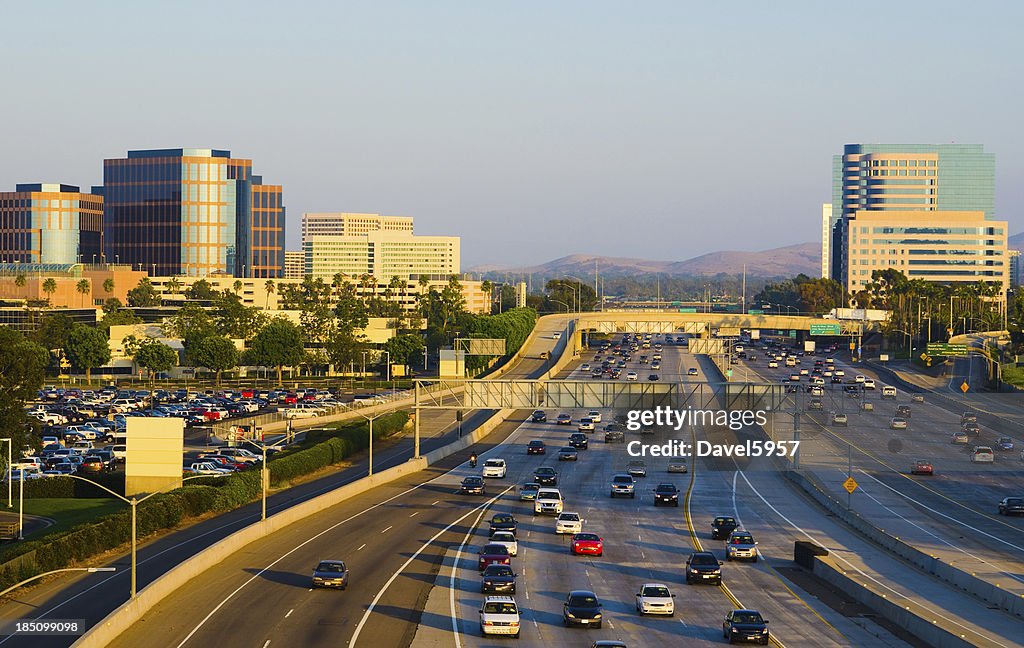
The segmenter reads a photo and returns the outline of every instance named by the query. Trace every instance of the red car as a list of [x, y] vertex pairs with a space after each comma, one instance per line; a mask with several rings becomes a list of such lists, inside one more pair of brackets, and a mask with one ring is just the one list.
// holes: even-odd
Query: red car
[[913, 475], [921, 474], [922, 475], [933, 475], [933, 467], [930, 461], [918, 460], [912, 466], [910, 472]]
[[492, 564], [505, 565], [510, 565], [510, 556], [508, 548], [504, 545], [494, 544], [488, 544], [480, 548], [478, 562], [478, 570], [483, 571], [487, 566]]
[[589, 554], [599, 556], [603, 556], [603, 540], [596, 533], [582, 533], [573, 534], [570, 550], [573, 555]]
[[201, 455], [199, 456], [205, 461], [213, 462], [219, 466], [217, 467], [227, 468], [236, 471], [241, 471], [250, 468], [252, 464], [244, 462], [239, 462], [232, 459], [232, 458], [220, 455]]
[[541, 455], [546, 454], [546, 448], [545, 443], [541, 440], [535, 440], [530, 441], [527, 446], [527, 455]]

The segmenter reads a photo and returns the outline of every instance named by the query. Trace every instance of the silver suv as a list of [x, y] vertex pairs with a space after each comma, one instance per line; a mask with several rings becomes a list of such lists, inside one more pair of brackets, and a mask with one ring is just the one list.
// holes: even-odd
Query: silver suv
[[614, 498], [620, 495], [628, 496], [635, 499], [635, 480], [630, 474], [620, 473], [612, 477], [610, 488], [610, 497]]

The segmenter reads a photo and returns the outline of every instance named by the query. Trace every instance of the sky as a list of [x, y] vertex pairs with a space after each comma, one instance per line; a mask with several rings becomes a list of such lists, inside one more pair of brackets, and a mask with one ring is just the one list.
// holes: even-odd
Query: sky
[[19, 3], [5, 7], [0, 69], [6, 88], [0, 107], [0, 191], [22, 182], [62, 182], [85, 187], [102, 182], [102, 161], [132, 149], [193, 147], [230, 149], [234, 157], [249, 158], [266, 183], [282, 184], [288, 213], [288, 249], [298, 249], [300, 214], [309, 211], [349, 211], [414, 216], [417, 234], [461, 235], [463, 269], [480, 264], [526, 265], [578, 253], [674, 261], [722, 249], [759, 250], [820, 239], [820, 203], [831, 201], [831, 159], [847, 143], [979, 143], [996, 155], [996, 217], [1010, 221], [1010, 232], [1024, 230], [1020, 116], [1024, 39], [1019, 38], [1024, 2], [832, 2], [519, 1], [216, 2], [181, 0], [172, 3], [96, 0]]

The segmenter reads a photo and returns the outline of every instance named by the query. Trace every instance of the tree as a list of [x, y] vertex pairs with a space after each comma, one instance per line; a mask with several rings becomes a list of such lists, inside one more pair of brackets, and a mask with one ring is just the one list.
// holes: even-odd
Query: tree
[[75, 322], [70, 317], [62, 313], [52, 313], [43, 317], [37, 329], [30, 334], [29, 338], [49, 350], [65, 349]]
[[268, 320], [267, 316], [257, 307], [246, 307], [238, 295], [226, 290], [214, 301], [214, 314], [217, 330], [222, 334], [231, 338], [244, 339], [249, 339], [265, 326]]
[[132, 357], [135, 363], [139, 366], [147, 369], [152, 379], [158, 373], [168, 371], [177, 365], [179, 360], [177, 352], [167, 345], [153, 338], [147, 338], [134, 345]]
[[20, 273], [15, 276], [15, 285], [19, 288], [24, 288], [27, 283], [27, 279], [26, 274]]
[[166, 284], [166, 287], [169, 293], [173, 295], [178, 293], [182, 286], [182, 282], [176, 277], [172, 277]]
[[422, 336], [413, 334], [405, 334], [395, 336], [386, 341], [382, 350], [389, 352], [391, 362], [395, 364], [408, 365], [412, 359], [416, 358], [423, 352], [424, 344]]
[[215, 335], [210, 335], [199, 340], [187, 349], [187, 357], [190, 364], [207, 368], [216, 372], [217, 385], [220, 387], [222, 371], [233, 369], [238, 365], [240, 354], [234, 343], [226, 337]]
[[115, 283], [112, 278], [108, 278], [103, 281], [102, 287], [105, 293], [110, 294], [114, 292], [115, 287]]
[[42, 285], [42, 290], [47, 296], [46, 300], [48, 305], [51, 303], [52, 295], [57, 291], [57, 285], [56, 281], [52, 278], [47, 278]]
[[153, 307], [161, 305], [161, 299], [158, 293], [148, 277], [143, 277], [135, 288], [129, 290], [127, 295], [128, 305], [132, 307]]
[[304, 357], [302, 332], [296, 325], [286, 319], [277, 318], [272, 320], [253, 338], [247, 354], [247, 363], [267, 367], [275, 367], [277, 375], [277, 385], [282, 385], [282, 367], [287, 366], [294, 366], [300, 364]]
[[204, 308], [192, 302], [187, 302], [171, 317], [166, 319], [161, 327], [165, 336], [182, 340], [187, 351], [191, 344], [201, 339], [216, 333], [216, 325], [214, 320]]
[[269, 279], [264, 283], [264, 288], [266, 295], [265, 306], [265, 310], [269, 310], [269, 299], [271, 294], [274, 294], [276, 287], [276, 285], [273, 279]]
[[102, 366], [110, 361], [111, 357], [108, 338], [104, 332], [86, 325], [77, 324], [71, 329], [65, 351], [66, 357], [73, 367], [86, 371], [86, 382], [91, 381], [91, 369]]
[[596, 293], [590, 285], [572, 279], [550, 279], [545, 286], [545, 290], [550, 294], [552, 300], [557, 300], [569, 305], [570, 310], [592, 311], [596, 307], [597, 301]]
[[38, 436], [30, 433], [29, 420], [26, 414], [25, 404], [36, 397], [36, 393], [43, 383], [50, 356], [46, 348], [25, 338], [21, 333], [9, 327], [0, 326], [0, 428], [4, 434], [12, 439], [12, 447], [19, 448], [27, 444], [38, 446]]
[[187, 298], [191, 300], [212, 301], [218, 297], [218, 293], [206, 279], [200, 279], [194, 283], [184, 293]]
[[233, 289], [236, 295], [242, 290], [243, 286], [243, 281], [237, 279], [232, 283]]
[[82, 302], [83, 308], [85, 305], [85, 298], [91, 291], [91, 282], [87, 279], [80, 279], [76, 284], [76, 290], [82, 297]]
[[117, 325], [128, 325], [141, 324], [143, 320], [135, 314], [133, 310], [121, 307], [120, 301], [115, 298], [110, 298], [104, 302], [104, 315], [98, 325], [101, 330], [105, 331], [109, 334], [110, 327]]

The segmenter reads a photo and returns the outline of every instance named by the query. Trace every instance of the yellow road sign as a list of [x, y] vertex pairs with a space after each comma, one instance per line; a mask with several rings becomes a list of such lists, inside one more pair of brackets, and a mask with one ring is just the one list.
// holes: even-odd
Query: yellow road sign
[[965, 394], [969, 389], [968, 382], [965, 380], [960, 387], [961, 391]]
[[844, 481], [843, 486], [846, 491], [851, 494], [857, 489], [858, 485], [853, 477], [848, 477], [848, 479]]

